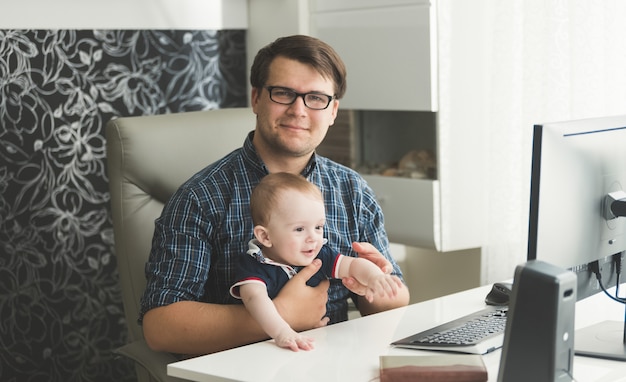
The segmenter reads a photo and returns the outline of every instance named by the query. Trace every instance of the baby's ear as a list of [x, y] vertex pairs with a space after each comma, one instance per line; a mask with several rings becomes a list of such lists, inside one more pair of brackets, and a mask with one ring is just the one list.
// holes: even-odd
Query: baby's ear
[[255, 237], [260, 244], [267, 248], [271, 247], [272, 245], [267, 229], [264, 226], [258, 225], [254, 227], [254, 233]]

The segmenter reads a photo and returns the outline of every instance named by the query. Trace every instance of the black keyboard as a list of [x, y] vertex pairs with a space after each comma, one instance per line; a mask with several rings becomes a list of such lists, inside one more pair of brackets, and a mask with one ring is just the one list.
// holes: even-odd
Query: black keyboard
[[391, 343], [397, 347], [427, 350], [439, 350], [475, 354], [485, 354], [502, 347], [504, 338], [508, 306], [489, 306], [484, 309], [405, 338]]

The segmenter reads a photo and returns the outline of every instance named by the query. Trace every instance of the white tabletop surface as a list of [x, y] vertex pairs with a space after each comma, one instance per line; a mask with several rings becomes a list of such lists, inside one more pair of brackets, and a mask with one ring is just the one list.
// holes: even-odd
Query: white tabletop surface
[[[379, 355], [417, 354], [428, 355], [441, 353], [394, 348], [390, 346], [391, 342], [483, 308], [484, 298], [492, 285], [482, 287], [393, 310], [306, 332], [315, 339], [315, 350], [295, 352], [277, 347], [271, 340], [174, 363], [168, 365], [168, 375], [196, 381], [252, 381], [256, 382], [271, 381], [355, 381], [374, 382], [379, 380]], [[591, 382], [626, 381], [626, 362], [609, 361], [586, 357], [575, 356], [574, 375], [578, 382]], [[613, 302], [601, 294], [576, 303], [576, 329], [604, 320], [624, 320], [624, 305]], [[489, 372], [489, 381], [496, 381], [501, 351], [499, 350], [482, 356]]]

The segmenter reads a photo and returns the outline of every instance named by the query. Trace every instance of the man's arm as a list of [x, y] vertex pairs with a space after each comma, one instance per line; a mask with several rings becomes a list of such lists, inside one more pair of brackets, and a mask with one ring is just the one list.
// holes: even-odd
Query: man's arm
[[[211, 304], [193, 301], [182, 301], [150, 310], [143, 316], [143, 331], [147, 344], [154, 350], [190, 355], [198, 355], [216, 352], [266, 339], [267, 335], [253, 318], [243, 305], [229, 305]], [[328, 281], [324, 281], [314, 288], [307, 286], [306, 282], [321, 266], [321, 261], [316, 261], [304, 268], [287, 283], [273, 301], [278, 311], [294, 330], [301, 331], [325, 325], [327, 320], [320, 322], [320, 317], [324, 316], [326, 312]]]
[[172, 304], [151, 309], [143, 317], [143, 328], [144, 336], [149, 347], [154, 350], [190, 355], [197, 355], [215, 352], [265, 339], [267, 336], [247, 311], [243, 305], [227, 305], [211, 304], [194, 301], [179, 301]]

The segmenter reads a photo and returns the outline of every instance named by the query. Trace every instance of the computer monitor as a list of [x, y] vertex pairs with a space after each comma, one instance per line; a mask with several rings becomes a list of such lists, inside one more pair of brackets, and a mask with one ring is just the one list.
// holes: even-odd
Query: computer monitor
[[[623, 304], [625, 299], [619, 297], [619, 277], [626, 247], [626, 172], [626, 115], [540, 124], [534, 126], [532, 161], [528, 249], [527, 260], [538, 259], [575, 272], [578, 278], [577, 295], [579, 300], [616, 286], [616, 292], [605, 296]], [[626, 361], [626, 315], [624, 322], [603, 322], [596, 326], [577, 331], [575, 335], [575, 354]], [[601, 276], [599, 283], [596, 274]]]

